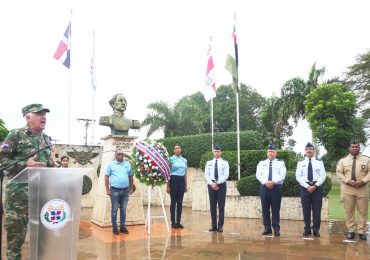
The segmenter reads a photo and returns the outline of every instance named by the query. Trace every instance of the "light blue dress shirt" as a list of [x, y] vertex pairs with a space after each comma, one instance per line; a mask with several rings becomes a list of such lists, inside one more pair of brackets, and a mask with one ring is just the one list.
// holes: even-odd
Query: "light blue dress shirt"
[[186, 172], [187, 166], [187, 161], [184, 157], [175, 155], [173, 155], [170, 159], [171, 171], [171, 175], [180, 176], [184, 176]]
[[130, 163], [124, 160], [122, 161], [124, 162], [120, 163], [119, 162], [115, 160], [110, 164], [108, 166], [105, 175], [110, 177], [109, 178], [110, 185], [111, 187], [120, 188], [125, 188], [129, 187], [130, 183], [129, 182], [129, 176], [133, 175], [132, 169]]
[[[312, 159], [311, 157], [311, 161], [313, 172], [313, 182], [317, 182], [314, 184], [317, 186], [322, 186], [326, 178], [326, 174], [323, 162], [313, 157]], [[307, 184], [308, 181], [309, 183], [308, 176], [308, 168], [309, 160], [306, 156], [304, 159], [298, 162], [296, 172], [296, 179], [299, 183], [301, 186], [306, 188], [311, 185]]]
[[227, 161], [222, 159], [222, 158], [217, 159], [218, 176], [218, 180], [215, 180], [214, 172], [216, 159], [211, 160], [206, 162], [205, 171], [205, 176], [207, 183], [207, 184], [212, 185], [210, 184], [215, 183], [220, 184], [225, 183], [229, 176], [229, 165]]
[[[283, 184], [286, 174], [286, 169], [284, 161], [276, 158], [272, 160], [272, 181], [273, 181], [277, 184]], [[266, 160], [260, 161], [257, 166], [256, 173], [256, 177], [260, 182], [263, 186], [268, 180], [269, 170], [270, 161], [271, 160], [267, 159]]]

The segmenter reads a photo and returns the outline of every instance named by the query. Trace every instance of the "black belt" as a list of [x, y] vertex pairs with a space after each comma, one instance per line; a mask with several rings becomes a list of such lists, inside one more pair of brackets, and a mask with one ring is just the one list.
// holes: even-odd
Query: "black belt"
[[118, 190], [122, 190], [129, 189], [129, 187], [121, 188], [114, 187], [110, 187], [111, 189]]
[[315, 185], [317, 181], [313, 181], [309, 182], [306, 182], [308, 185], [313, 186]]

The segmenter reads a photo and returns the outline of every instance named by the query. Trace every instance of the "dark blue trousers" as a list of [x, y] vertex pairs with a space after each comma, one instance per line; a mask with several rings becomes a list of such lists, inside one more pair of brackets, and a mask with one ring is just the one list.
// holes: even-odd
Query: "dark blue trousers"
[[[210, 202], [210, 208], [212, 223], [212, 227], [217, 227], [222, 228], [224, 224], [224, 215], [225, 201], [227, 188], [226, 183], [223, 183], [219, 185], [219, 189], [217, 190], [216, 191], [212, 189], [210, 185], [208, 185], [208, 191]], [[217, 204], [218, 206], [219, 211], [219, 215], [218, 226], [217, 223]]]
[[[271, 226], [272, 226], [275, 232], [280, 231], [280, 218], [281, 196], [281, 185], [277, 185], [270, 189], [263, 185], [261, 185], [260, 188], [260, 196], [263, 215], [263, 222], [265, 230], [271, 230]], [[270, 213], [270, 209], [271, 207], [272, 219], [272, 223], [271, 220]]]
[[306, 231], [311, 231], [311, 211], [312, 209], [313, 223], [312, 230], [315, 232], [319, 232], [320, 228], [321, 220], [321, 212], [322, 204], [323, 190], [322, 186], [316, 188], [315, 192], [311, 193], [308, 192], [307, 189], [301, 186], [300, 189], [301, 202], [302, 206], [305, 226], [304, 229]]
[[[181, 221], [182, 210], [182, 206], [185, 189], [185, 176], [180, 176], [172, 175], [170, 179], [170, 192], [171, 202], [170, 206], [171, 220], [172, 223], [180, 223]], [[176, 205], [177, 207], [177, 213], [175, 218]]]

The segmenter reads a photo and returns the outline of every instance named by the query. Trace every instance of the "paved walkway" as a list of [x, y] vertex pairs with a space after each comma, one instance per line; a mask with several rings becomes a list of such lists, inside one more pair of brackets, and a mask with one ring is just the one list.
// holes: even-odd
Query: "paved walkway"
[[[226, 218], [223, 234], [207, 232], [210, 226], [210, 214], [205, 212], [195, 212], [185, 208], [182, 223], [186, 227], [182, 230], [174, 229], [167, 235], [164, 219], [153, 219], [151, 236], [146, 236], [145, 225], [132, 226], [128, 227], [130, 234], [117, 236], [113, 235], [111, 228], [100, 228], [89, 221], [91, 214], [91, 209], [84, 209], [82, 213], [78, 246], [78, 259], [172, 259], [176, 260], [187, 259], [194, 259], [198, 260], [207, 259], [288, 259], [370, 259], [370, 241], [360, 242], [357, 235], [354, 243], [345, 243], [345, 228], [343, 222], [322, 222], [321, 238], [310, 237], [310, 240], [302, 239], [303, 221], [281, 221], [281, 237], [265, 236], [260, 235], [263, 229], [260, 219]], [[23, 249], [23, 254], [27, 260], [28, 250], [27, 241]], [[161, 208], [152, 208], [153, 215], [160, 214]], [[5, 242], [3, 242], [3, 255], [5, 252]], [[370, 231], [367, 236], [370, 240]]]

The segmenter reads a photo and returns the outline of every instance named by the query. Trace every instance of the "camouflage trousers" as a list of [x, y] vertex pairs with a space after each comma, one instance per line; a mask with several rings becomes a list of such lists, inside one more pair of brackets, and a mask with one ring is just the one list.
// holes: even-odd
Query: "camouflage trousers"
[[23, 243], [24, 243], [27, 231], [28, 219], [28, 184], [7, 184], [5, 192], [6, 197], [5, 212], [5, 229], [7, 233], [7, 258], [10, 260], [16, 260], [21, 259], [21, 252]]

